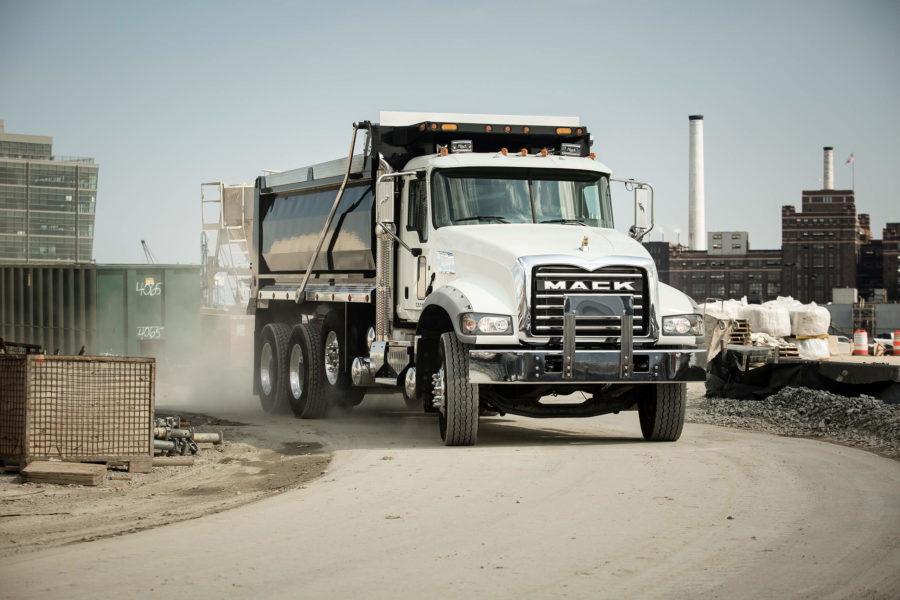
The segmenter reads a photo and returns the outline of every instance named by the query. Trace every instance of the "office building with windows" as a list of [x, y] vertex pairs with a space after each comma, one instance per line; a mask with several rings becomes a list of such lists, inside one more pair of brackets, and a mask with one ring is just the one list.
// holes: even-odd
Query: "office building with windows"
[[99, 168], [92, 158], [54, 155], [52, 151], [52, 137], [9, 133], [5, 132], [4, 121], [0, 119], [0, 263], [54, 262], [91, 262], [93, 257], [93, 242], [98, 173]]

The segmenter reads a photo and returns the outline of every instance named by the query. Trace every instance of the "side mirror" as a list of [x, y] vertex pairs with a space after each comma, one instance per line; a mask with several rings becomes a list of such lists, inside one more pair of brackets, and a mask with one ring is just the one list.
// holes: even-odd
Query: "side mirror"
[[654, 190], [652, 185], [648, 183], [636, 181], [632, 179], [625, 180], [611, 178], [610, 181], [624, 184], [626, 189], [634, 192], [634, 224], [629, 230], [629, 236], [638, 241], [639, 241], [649, 233], [654, 227]]
[[378, 182], [376, 186], [376, 193], [375, 197], [376, 203], [376, 221], [386, 223], [395, 221], [394, 208], [395, 183], [393, 179], [385, 178]]
[[650, 220], [650, 211], [648, 194], [646, 188], [635, 187], [634, 194], [634, 208], [635, 212], [633, 229], [635, 229], [639, 232], [646, 231]]

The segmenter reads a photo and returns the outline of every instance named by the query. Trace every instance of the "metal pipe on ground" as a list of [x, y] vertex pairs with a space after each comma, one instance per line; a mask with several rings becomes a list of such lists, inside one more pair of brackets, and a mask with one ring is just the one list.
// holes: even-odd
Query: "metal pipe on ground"
[[193, 438], [195, 442], [202, 443], [206, 443], [221, 444], [224, 440], [224, 433], [220, 431], [215, 433], [194, 433]]
[[154, 450], [171, 451], [175, 449], [175, 442], [163, 440], [154, 440]]

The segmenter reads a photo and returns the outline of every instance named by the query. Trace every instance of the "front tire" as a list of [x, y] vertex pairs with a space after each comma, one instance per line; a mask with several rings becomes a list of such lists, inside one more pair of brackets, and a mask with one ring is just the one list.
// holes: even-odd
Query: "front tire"
[[318, 418], [324, 416], [327, 410], [327, 398], [325, 397], [321, 374], [323, 367], [320, 360], [317, 364], [316, 358], [321, 358], [321, 353], [317, 350], [321, 343], [321, 330], [317, 323], [295, 325], [288, 344], [288, 398], [293, 414], [299, 418]]
[[478, 430], [479, 408], [479, 395], [478, 386], [469, 383], [468, 363], [465, 345], [461, 343], [453, 332], [442, 334], [440, 341], [440, 366], [434, 377], [434, 396], [438, 407], [441, 438], [446, 446], [470, 446], [476, 443]]
[[287, 407], [288, 390], [287, 381], [288, 340], [290, 335], [290, 328], [284, 323], [269, 323], [263, 329], [260, 335], [258, 362], [258, 380], [260, 403], [265, 412], [283, 412]]
[[667, 383], [649, 386], [652, 392], [639, 400], [638, 405], [639, 418], [642, 432], [644, 439], [648, 441], [666, 441], [671, 442], [679, 439], [683, 429], [686, 410], [686, 383]]

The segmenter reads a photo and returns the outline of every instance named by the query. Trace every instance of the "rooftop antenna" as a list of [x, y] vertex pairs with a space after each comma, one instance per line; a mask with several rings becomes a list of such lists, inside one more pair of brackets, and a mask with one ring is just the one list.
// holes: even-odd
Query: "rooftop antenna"
[[146, 241], [142, 239], [141, 242], [147, 264], [158, 264], [158, 261], [151, 249], [149, 245]]

